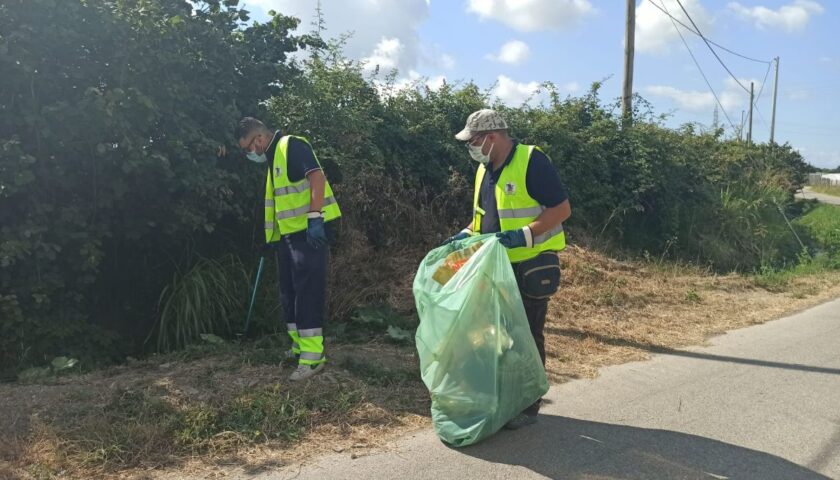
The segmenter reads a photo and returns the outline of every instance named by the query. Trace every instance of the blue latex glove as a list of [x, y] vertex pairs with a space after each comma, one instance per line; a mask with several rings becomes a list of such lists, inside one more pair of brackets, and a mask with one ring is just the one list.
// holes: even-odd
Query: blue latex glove
[[508, 248], [526, 247], [527, 245], [524, 231], [521, 228], [516, 230], [510, 230], [497, 233], [496, 236], [501, 244]]
[[463, 240], [470, 237], [470, 234], [466, 232], [462, 231], [461, 232], [446, 239], [442, 244], [442, 245], [446, 245], [452, 242], [456, 241]]
[[315, 249], [319, 249], [327, 244], [327, 237], [325, 231], [323, 218], [319, 217], [320, 218], [308, 218], [308, 227], [306, 233], [307, 242]]

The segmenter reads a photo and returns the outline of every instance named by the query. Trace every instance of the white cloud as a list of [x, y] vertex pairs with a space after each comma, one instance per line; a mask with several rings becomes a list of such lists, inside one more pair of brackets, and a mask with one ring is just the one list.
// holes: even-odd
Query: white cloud
[[[676, 0], [643, 0], [636, 10], [635, 49], [641, 53], [662, 54], [669, 53], [674, 44], [681, 44], [678, 33], [669, 17], [650, 2], [655, 1], [657, 5], [667, 10], [669, 14], [686, 25], [692, 26], [690, 21], [686, 16]], [[713, 18], [703, 7], [698, 0], [682, 0], [683, 5], [700, 30], [705, 35], [711, 31], [713, 23]], [[686, 39], [695, 36], [677, 24]]]
[[[325, 36], [335, 38], [344, 33], [353, 32], [345, 45], [345, 54], [352, 59], [373, 58], [387, 62], [394, 61], [394, 66], [403, 72], [408, 72], [426, 61], [419, 36], [419, 27], [429, 18], [429, 0], [402, 0], [398, 1], [380, 0], [322, 0], [321, 6], [326, 28]], [[243, 0], [248, 7], [258, 7], [266, 11], [273, 9], [285, 15], [293, 16], [302, 19], [297, 32], [312, 32], [315, 15], [316, 1], [286, 0]], [[383, 39], [395, 39], [399, 41], [398, 53], [387, 48], [389, 45], [393, 48], [395, 44], [383, 45]], [[380, 65], [382, 70], [386, 65]]]
[[481, 20], [495, 20], [516, 30], [527, 32], [550, 30], [559, 30], [570, 27], [576, 23], [583, 17], [593, 12], [594, 8], [589, 0], [468, 0], [467, 11], [478, 15]]
[[453, 70], [457, 64], [455, 57], [449, 54], [444, 52], [442, 47], [436, 44], [432, 45], [422, 44], [420, 47], [420, 63], [432, 70]]
[[782, 6], [776, 11], [763, 6], [747, 7], [737, 2], [728, 3], [728, 8], [744, 19], [753, 22], [757, 28], [781, 29], [787, 32], [793, 32], [801, 30], [805, 27], [813, 15], [818, 15], [824, 12], [824, 8], [814, 0], [795, 0], [791, 4]]
[[530, 47], [524, 42], [518, 40], [514, 40], [506, 43], [502, 46], [497, 54], [489, 54], [484, 57], [487, 59], [503, 63], [514, 65], [519, 65], [525, 62], [530, 55]]
[[829, 64], [833, 62], [833, 60], [831, 57], [827, 56], [823, 56], [819, 58], [819, 61], [822, 63], [827, 63]]
[[[666, 98], [671, 100], [680, 108], [693, 112], [712, 112], [717, 103], [714, 96], [710, 91], [686, 90], [679, 89], [671, 86], [655, 85], [643, 88], [644, 92], [650, 95]], [[743, 91], [732, 78], [727, 78], [724, 82], [724, 89], [717, 89], [721, 105], [728, 113], [732, 114], [749, 104], [749, 95]], [[760, 87], [760, 82], [755, 83], [755, 93], [758, 94]], [[745, 85], [749, 85], [750, 79], [738, 79]]]
[[431, 77], [426, 80], [426, 86], [432, 90], [438, 90], [443, 87], [446, 82], [446, 77], [443, 75], [439, 75], [437, 76]]
[[[530, 104], [537, 104], [548, 99], [548, 93], [542, 88], [541, 84], [535, 81], [527, 82], [518, 82], [504, 75], [499, 75], [497, 79], [496, 84], [491, 93], [492, 96], [508, 106], [518, 107], [525, 103]], [[572, 94], [578, 91], [580, 87], [576, 81], [563, 84], [556, 84], [557, 92], [561, 94]]]
[[526, 83], [517, 82], [501, 74], [497, 79], [497, 83], [493, 91], [493, 95], [504, 103], [511, 106], [519, 106], [529, 100], [531, 100], [540, 89], [540, 84], [534, 81]]
[[643, 91], [651, 95], [668, 98], [675, 102], [679, 107], [692, 111], [707, 111], [713, 108], [715, 101], [713, 96], [710, 92], [693, 90], [691, 91], [682, 90], [669, 86], [656, 85], [646, 87]]
[[441, 63], [442, 67], [448, 70], [454, 69], [456, 65], [456, 61], [454, 57], [448, 54], [442, 54], [440, 58]]
[[558, 93], [564, 93], [573, 94], [579, 91], [581, 86], [576, 82], [569, 82], [569, 83], [558, 85]]
[[[748, 97], [749, 93], [750, 83], [754, 83], [753, 89], [756, 96], [762, 91], [762, 82], [754, 78], [739, 78], [740, 85], [732, 77], [727, 77], [724, 81], [724, 86], [727, 91], [731, 90], [738, 92], [743, 92]], [[765, 91], [761, 93], [764, 95]]]
[[372, 71], [377, 69], [381, 72], [387, 73], [397, 67], [404, 50], [404, 46], [399, 38], [382, 38], [371, 55], [362, 59], [365, 64], [365, 71]]
[[401, 91], [415, 89], [421, 90], [425, 88], [435, 91], [440, 89], [446, 83], [446, 76], [442, 75], [438, 75], [431, 77], [424, 77], [414, 70], [410, 70], [408, 76], [397, 79], [392, 84], [379, 80], [373, 80], [378, 92], [381, 97], [389, 97], [395, 95]]

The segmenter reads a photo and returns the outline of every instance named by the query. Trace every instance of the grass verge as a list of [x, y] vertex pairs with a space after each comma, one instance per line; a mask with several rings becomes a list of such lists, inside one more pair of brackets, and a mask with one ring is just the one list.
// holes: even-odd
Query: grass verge
[[[361, 310], [348, 331], [332, 331], [331, 336], [356, 336], [353, 344], [327, 337], [330, 362], [326, 372], [299, 386], [285, 381], [293, 366], [282, 359], [287, 344], [284, 335], [266, 337], [249, 344], [207, 344], [84, 375], [67, 375], [28, 384], [0, 384], [0, 402], [7, 410], [0, 420], [0, 476], [11, 478], [118, 478], [152, 470], [184, 477], [208, 478], [210, 470], [273, 468], [326, 452], [348, 452], [351, 456], [383, 447], [392, 437], [429, 424], [429, 396], [420, 380], [414, 346], [388, 336], [385, 326], [411, 330], [412, 320], [384, 307]], [[653, 354], [703, 342], [711, 335], [770, 320], [840, 295], [840, 273], [832, 262], [840, 211], [817, 207], [797, 221], [798, 228], [808, 229], [815, 241], [813, 258], [791, 269], [765, 270], [756, 275], [717, 275], [701, 268], [658, 261], [621, 261], [572, 245], [562, 254], [564, 267], [561, 291], [550, 301], [546, 330], [549, 376], [555, 384], [575, 378], [594, 377], [602, 366], [643, 359]]]
[[810, 186], [811, 191], [828, 195], [836, 196], [840, 197], [840, 186], [814, 185], [816, 186]]
[[[410, 430], [424, 424], [428, 407], [412, 350], [387, 342], [332, 348], [330, 369], [309, 381], [296, 385], [286, 380], [294, 365], [278, 361], [285, 347], [283, 339], [247, 345], [208, 345], [82, 376], [55, 378], [46, 383], [0, 386], [0, 399], [4, 405], [14, 405], [13, 419], [7, 419], [0, 442], [0, 471], [17, 471], [20, 478], [52, 478], [62, 472], [72, 478], [119, 477], [127, 472], [154, 469], [189, 469], [196, 460], [204, 466], [259, 464], [269, 458], [281, 464], [326, 450], [354, 449], [360, 451], [380, 445], [389, 432]], [[383, 363], [361, 352], [375, 353]]]

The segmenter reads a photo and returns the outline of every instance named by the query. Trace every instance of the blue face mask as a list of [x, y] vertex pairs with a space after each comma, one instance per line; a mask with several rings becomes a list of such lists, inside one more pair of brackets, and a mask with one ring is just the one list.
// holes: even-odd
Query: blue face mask
[[257, 155], [255, 151], [251, 151], [247, 152], [246, 157], [251, 161], [258, 164], [264, 163], [268, 160], [264, 153], [262, 154], [258, 154]]

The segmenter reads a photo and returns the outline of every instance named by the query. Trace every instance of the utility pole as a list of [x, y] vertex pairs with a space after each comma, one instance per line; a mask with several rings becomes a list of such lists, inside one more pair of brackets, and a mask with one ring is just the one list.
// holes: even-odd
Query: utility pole
[[635, 28], [635, 4], [636, 0], [626, 0], [626, 21], [625, 44], [623, 92], [622, 101], [622, 114], [623, 126], [629, 126], [632, 122], [632, 94], [633, 74], [634, 52]]
[[775, 59], [775, 72], [774, 87], [772, 108], [772, 112], [770, 132], [770, 145], [774, 144], [775, 125], [778, 84], [779, 60], [778, 55]]
[[741, 120], [739, 127], [738, 134], [739, 141], [743, 141], [743, 136], [745, 121], [745, 111], [743, 110], [742, 109]]
[[712, 129], [716, 131], [719, 127], [720, 126], [719, 119], [719, 111], [718, 106], [716, 103], [714, 107]]
[[318, 0], [316, 4], [316, 16], [313, 22], [314, 27], [319, 39], [322, 38], [322, 33], [325, 28], [325, 23], [321, 1]]
[[754, 92], [754, 82], [751, 82], [750, 91], [750, 95], [749, 118], [749, 125], [747, 139], [748, 145], [752, 145], [753, 114]]

